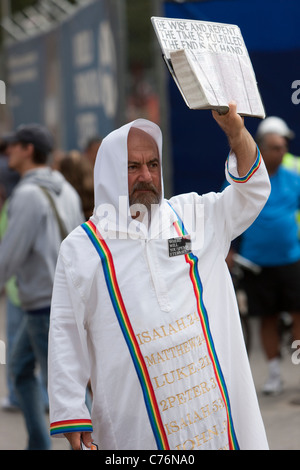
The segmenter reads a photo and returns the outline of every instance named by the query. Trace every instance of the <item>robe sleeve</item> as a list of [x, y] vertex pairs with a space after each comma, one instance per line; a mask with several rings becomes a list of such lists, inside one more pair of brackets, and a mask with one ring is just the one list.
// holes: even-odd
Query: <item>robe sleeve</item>
[[214, 206], [215, 216], [216, 232], [224, 253], [226, 256], [232, 241], [243, 233], [256, 219], [266, 203], [270, 193], [270, 180], [260, 151], [257, 147], [257, 158], [247, 174], [242, 177], [238, 175], [237, 168], [237, 160], [235, 154], [230, 152], [225, 165], [225, 172], [227, 180], [230, 184], [225, 188], [223, 192], [217, 195]]
[[48, 364], [48, 386], [50, 410], [50, 436], [62, 437], [64, 433], [82, 431], [92, 432], [92, 424], [89, 412], [85, 402], [87, 384], [90, 377], [89, 370], [89, 361], [86, 331], [84, 327], [84, 306], [78, 290], [74, 284], [71, 268], [64, 259], [61, 251], [58, 259], [53, 290], [50, 321]]
[[[170, 205], [183, 221], [188, 233], [192, 234], [194, 248], [201, 249], [206, 244], [205, 239], [212, 240], [212, 231], [215, 236], [214, 241], [216, 241], [223, 256], [227, 256], [232, 241], [243, 233], [256, 219], [266, 203], [269, 196], [271, 187], [269, 177], [260, 151], [258, 148], [255, 162], [246, 175], [239, 177], [237, 169], [237, 160], [235, 154], [230, 151], [225, 166], [225, 174], [229, 184], [222, 192], [211, 192], [201, 195], [195, 192], [175, 196], [170, 199]], [[189, 206], [193, 208], [189, 213]]]

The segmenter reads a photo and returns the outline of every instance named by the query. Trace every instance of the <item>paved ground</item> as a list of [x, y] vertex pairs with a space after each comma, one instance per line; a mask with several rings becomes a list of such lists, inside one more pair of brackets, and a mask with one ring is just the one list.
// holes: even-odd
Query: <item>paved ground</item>
[[[300, 450], [300, 405], [296, 406], [289, 403], [295, 398], [300, 398], [300, 365], [294, 365], [291, 360], [291, 356], [294, 351], [286, 347], [283, 352], [282, 366], [285, 385], [285, 391], [280, 396], [274, 397], [270, 397], [262, 396], [260, 392], [261, 387], [264, 383], [266, 371], [266, 363], [260, 347], [257, 324], [255, 321], [251, 321], [252, 347], [249, 355], [254, 379], [257, 390], [262, 414], [271, 450]], [[25, 448], [26, 444], [26, 431], [21, 413], [12, 413], [4, 412], [0, 408], [0, 450], [21, 450]], [[0, 299], [0, 340], [5, 341], [5, 313], [3, 303], [3, 299]], [[5, 365], [0, 365], [0, 400], [4, 399], [6, 392]], [[53, 439], [53, 450], [57, 450], [70, 449], [65, 439]]]

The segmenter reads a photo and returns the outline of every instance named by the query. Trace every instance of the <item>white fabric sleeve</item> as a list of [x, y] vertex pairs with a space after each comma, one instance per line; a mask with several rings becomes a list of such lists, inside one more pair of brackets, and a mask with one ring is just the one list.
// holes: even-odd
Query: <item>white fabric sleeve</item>
[[253, 165], [247, 174], [242, 177], [238, 175], [237, 166], [237, 160], [235, 154], [230, 151], [225, 167], [226, 178], [230, 184], [222, 193], [217, 194], [214, 203], [216, 233], [221, 245], [225, 256], [227, 255], [231, 242], [245, 231], [255, 220], [263, 208], [268, 199], [271, 187], [269, 177], [259, 149], [257, 149], [257, 157]]
[[86, 331], [84, 327], [84, 306], [77, 289], [73, 282], [71, 268], [66, 262], [60, 252], [57, 264], [54, 284], [50, 319], [48, 365], [48, 383], [50, 414], [50, 435], [55, 436], [60, 436], [64, 433], [80, 431], [92, 432], [92, 426], [90, 414], [85, 403], [87, 383], [90, 377], [89, 370], [89, 362]]

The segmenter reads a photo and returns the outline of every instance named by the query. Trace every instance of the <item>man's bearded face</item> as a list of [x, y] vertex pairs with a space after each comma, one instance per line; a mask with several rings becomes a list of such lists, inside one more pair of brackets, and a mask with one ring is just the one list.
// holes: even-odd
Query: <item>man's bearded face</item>
[[130, 206], [137, 204], [143, 204], [149, 212], [152, 204], [159, 204], [161, 199], [161, 172], [159, 155], [157, 146], [155, 141], [148, 133], [136, 128], [132, 128], [129, 133], [128, 138], [128, 179], [129, 201]]

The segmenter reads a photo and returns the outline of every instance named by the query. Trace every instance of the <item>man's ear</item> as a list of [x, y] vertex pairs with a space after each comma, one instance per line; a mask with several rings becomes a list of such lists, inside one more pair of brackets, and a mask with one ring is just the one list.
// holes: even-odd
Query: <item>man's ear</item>
[[25, 143], [27, 144], [23, 144], [23, 147], [26, 152], [26, 157], [33, 159], [34, 151], [34, 145], [30, 143]]

